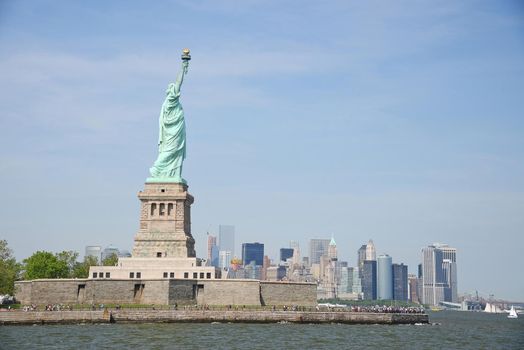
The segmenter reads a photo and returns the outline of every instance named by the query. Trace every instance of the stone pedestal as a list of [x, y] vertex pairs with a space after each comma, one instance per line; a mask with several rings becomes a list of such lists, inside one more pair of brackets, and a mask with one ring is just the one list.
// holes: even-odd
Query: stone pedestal
[[187, 191], [187, 185], [180, 183], [152, 183], [146, 182], [144, 190], [137, 194], [141, 202], [140, 221], [140, 228], [134, 239], [134, 246], [132, 256], [136, 258], [150, 258], [154, 257], [163, 258], [182, 258], [195, 257], [194, 240], [191, 234], [190, 207], [195, 199]]

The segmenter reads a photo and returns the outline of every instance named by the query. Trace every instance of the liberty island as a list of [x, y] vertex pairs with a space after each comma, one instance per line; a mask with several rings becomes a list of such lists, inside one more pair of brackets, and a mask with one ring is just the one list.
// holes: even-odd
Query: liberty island
[[186, 156], [186, 132], [184, 111], [180, 102], [182, 84], [191, 58], [189, 49], [183, 49], [181, 69], [175, 82], [168, 85], [159, 118], [158, 155], [145, 182], [144, 189], [137, 194], [140, 204], [139, 227], [134, 239], [134, 245], [131, 257], [120, 257], [116, 266], [91, 266], [87, 279], [47, 279], [20, 281], [15, 283], [16, 297], [22, 304], [144, 304], [167, 305], [220, 305], [265, 306], [294, 305], [298, 307], [311, 307], [316, 305], [316, 287], [315, 283], [263, 281], [248, 279], [230, 279], [217, 267], [208, 265], [205, 260], [196, 257], [194, 237], [191, 232], [191, 206], [195, 199], [188, 191], [187, 181], [182, 178], [183, 163]]
[[[119, 257], [116, 266], [90, 266], [88, 278], [76, 279], [42, 279], [19, 281], [15, 282], [15, 297], [24, 305], [60, 304], [75, 305], [77, 310], [65, 313], [49, 313], [38, 311], [0, 315], [0, 324], [65, 323], [88, 322], [207, 322], [222, 321], [226, 322], [363, 323], [401, 324], [428, 323], [428, 316], [419, 309], [382, 307], [370, 313], [367, 309], [334, 307], [317, 304], [317, 284], [310, 282], [273, 281], [228, 278], [220, 268], [207, 264], [206, 260], [198, 258], [195, 251], [195, 241], [191, 232], [191, 206], [195, 199], [188, 191], [188, 183], [182, 176], [183, 163], [186, 156], [186, 129], [184, 111], [180, 102], [182, 84], [191, 58], [189, 49], [184, 49], [182, 56], [182, 65], [175, 82], [168, 85], [159, 118], [158, 155], [151, 168], [143, 190], [137, 194], [140, 201], [139, 228], [134, 237], [132, 257]], [[94, 310], [89, 307], [96, 304], [113, 305], [156, 305], [156, 308], [132, 312], [118, 308], [110, 311]]]

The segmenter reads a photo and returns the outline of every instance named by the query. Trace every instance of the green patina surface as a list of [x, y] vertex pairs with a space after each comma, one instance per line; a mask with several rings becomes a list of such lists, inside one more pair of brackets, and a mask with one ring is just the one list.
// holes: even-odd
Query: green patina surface
[[150, 169], [151, 176], [146, 181], [150, 183], [182, 183], [187, 184], [186, 180], [182, 178], [182, 172], [183, 162], [186, 156], [186, 133], [184, 113], [180, 100], [180, 91], [184, 76], [187, 72], [189, 60], [188, 55], [182, 61], [182, 66], [175, 83], [170, 83], [166, 91], [166, 97], [162, 106], [159, 119], [158, 157]]

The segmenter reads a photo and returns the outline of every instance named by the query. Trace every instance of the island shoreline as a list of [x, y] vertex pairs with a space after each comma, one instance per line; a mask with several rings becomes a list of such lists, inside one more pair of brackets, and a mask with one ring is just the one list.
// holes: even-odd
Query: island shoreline
[[189, 310], [106, 310], [92, 311], [12, 311], [0, 313], [0, 325], [33, 325], [64, 324], [80, 324], [87, 323], [91, 324], [114, 323], [211, 323], [215, 322], [222, 323], [286, 323], [309, 324], [328, 324], [332, 323], [353, 324], [429, 324], [429, 318], [428, 314], [412, 313], [392, 313], [317, 311], [241, 311]]

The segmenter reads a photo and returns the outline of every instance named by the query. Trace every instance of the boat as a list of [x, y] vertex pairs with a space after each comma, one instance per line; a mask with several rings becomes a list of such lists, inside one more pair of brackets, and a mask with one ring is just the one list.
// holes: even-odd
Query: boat
[[491, 313], [502, 313], [504, 312], [498, 305], [492, 304], [488, 302], [485, 307], [484, 312]]
[[513, 305], [512, 306], [508, 316], [506, 317], [514, 319], [518, 318], [518, 315]]

